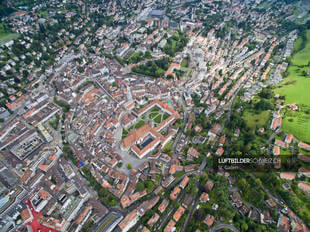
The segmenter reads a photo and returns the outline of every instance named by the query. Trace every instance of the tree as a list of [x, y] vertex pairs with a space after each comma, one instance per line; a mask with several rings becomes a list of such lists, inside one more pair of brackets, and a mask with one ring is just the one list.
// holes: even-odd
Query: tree
[[78, 66], [77, 69], [79, 73], [83, 73], [84, 72], [84, 68], [82, 66]]
[[258, 95], [263, 98], [269, 99], [272, 98], [273, 94], [271, 89], [269, 88], [263, 88], [262, 90]]
[[148, 179], [145, 183], [146, 188], [148, 193], [152, 191], [153, 191], [153, 190], [155, 187], [155, 185], [153, 181], [149, 180]]
[[123, 164], [122, 162], [119, 162], [117, 165], [118, 168], [121, 168]]
[[132, 165], [133, 164], [129, 163], [128, 162], [127, 167], [129, 170], [132, 169]]
[[272, 106], [270, 102], [264, 99], [261, 100], [257, 103], [255, 104], [255, 108], [259, 110], [268, 110], [272, 109]]
[[246, 231], [244, 232], [248, 231], [248, 226], [245, 222], [243, 223], [242, 223], [241, 227], [241, 231]]
[[29, 73], [27, 70], [23, 70], [22, 74], [23, 72], [23, 78], [27, 79], [26, 78], [28, 77]]
[[139, 181], [136, 186], [136, 191], [143, 191], [145, 188], [144, 184], [142, 184], [144, 183]]

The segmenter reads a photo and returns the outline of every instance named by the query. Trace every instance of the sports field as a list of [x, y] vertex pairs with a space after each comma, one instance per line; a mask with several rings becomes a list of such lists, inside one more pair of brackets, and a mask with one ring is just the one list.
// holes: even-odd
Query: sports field
[[[282, 127], [284, 131], [294, 134], [297, 138], [306, 142], [310, 142], [310, 79], [310, 75], [306, 76], [304, 75], [310, 68], [310, 29], [307, 32], [307, 41], [306, 45], [304, 49], [298, 52], [293, 55], [291, 60], [291, 64], [288, 69], [288, 77], [284, 79], [278, 86], [279, 87], [275, 89], [275, 93], [279, 93], [280, 95], [285, 96], [285, 104], [289, 104], [296, 103], [300, 108], [298, 112], [293, 112], [287, 111], [284, 117], [283, 123]], [[300, 37], [295, 44], [295, 48], [299, 47], [301, 43]]]

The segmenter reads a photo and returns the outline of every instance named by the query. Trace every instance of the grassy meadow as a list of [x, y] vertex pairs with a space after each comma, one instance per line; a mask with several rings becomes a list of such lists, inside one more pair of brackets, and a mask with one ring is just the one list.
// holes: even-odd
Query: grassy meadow
[[[294, 134], [297, 138], [306, 142], [310, 142], [310, 75], [306, 76], [303, 74], [310, 69], [310, 29], [307, 32], [307, 40], [305, 48], [297, 52], [292, 56], [291, 60], [291, 64], [288, 68], [288, 76], [279, 84], [274, 92], [286, 97], [285, 98], [285, 104], [289, 104], [296, 103], [300, 109], [296, 112], [291, 111], [287, 110], [284, 115], [282, 128], [286, 132]], [[295, 43], [294, 47], [296, 51], [300, 47], [302, 42], [300, 37]]]

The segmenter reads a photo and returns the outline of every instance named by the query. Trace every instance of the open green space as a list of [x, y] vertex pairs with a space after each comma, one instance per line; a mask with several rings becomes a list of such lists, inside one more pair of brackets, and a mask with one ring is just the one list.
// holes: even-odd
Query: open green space
[[310, 107], [310, 90], [309, 92], [310, 84], [310, 75], [305, 72], [310, 69], [310, 30], [307, 30], [306, 35], [306, 40], [305, 47], [299, 51], [303, 44], [302, 38], [298, 38], [294, 45], [294, 50], [297, 51], [291, 58], [291, 63], [287, 71], [288, 75], [277, 87], [273, 92], [280, 94], [281, 96], [285, 96], [285, 104], [289, 104], [296, 103], [300, 109], [296, 112], [291, 112], [287, 111], [284, 116], [283, 121], [282, 127], [284, 131], [294, 134], [295, 137], [306, 142], [310, 142], [310, 135], [309, 131], [310, 127], [310, 111], [308, 110]]
[[11, 40], [14, 40], [18, 38], [19, 36], [19, 34], [15, 33], [0, 33], [0, 45], [1, 45]]
[[306, 39], [307, 39], [305, 48], [300, 51], [299, 51], [293, 55], [291, 61], [293, 66], [294, 65], [307, 65], [310, 59], [310, 30], [307, 30], [306, 35]]
[[309, 134], [310, 128], [310, 115], [302, 111], [302, 110], [298, 112], [292, 111], [290, 111], [286, 112], [284, 116], [283, 123], [282, 127], [284, 131], [291, 133], [298, 138], [304, 141], [305, 142], [310, 142], [310, 132]]
[[[310, 101], [306, 101], [306, 99], [310, 99], [310, 93], [309, 89], [310, 85], [310, 77], [306, 77], [301, 73], [307, 69], [307, 68], [299, 68], [295, 65], [291, 65], [288, 69], [288, 77], [283, 80], [277, 87], [275, 90], [275, 92], [283, 96], [285, 96], [285, 103], [288, 104], [294, 103], [301, 104], [306, 104], [310, 107]], [[310, 61], [310, 52], [309, 54], [308, 61]], [[309, 65], [308, 69], [310, 69]]]
[[270, 112], [268, 111], [263, 111], [258, 114], [253, 113], [249, 111], [245, 111], [243, 117], [244, 115], [244, 119], [248, 127], [249, 127], [252, 129], [260, 128], [265, 126], [269, 118], [270, 114]]
[[303, 40], [301, 37], [297, 37], [299, 38], [295, 41], [294, 46], [294, 51], [298, 51], [300, 48], [302, 44]]

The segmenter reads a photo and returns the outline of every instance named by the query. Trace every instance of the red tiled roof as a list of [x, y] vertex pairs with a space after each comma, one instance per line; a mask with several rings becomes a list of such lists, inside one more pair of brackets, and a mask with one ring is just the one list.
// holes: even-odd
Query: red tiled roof
[[181, 206], [179, 206], [179, 207], [173, 216], [173, 219], [177, 222], [178, 222], [180, 218], [181, 218], [185, 211], [185, 208]]

